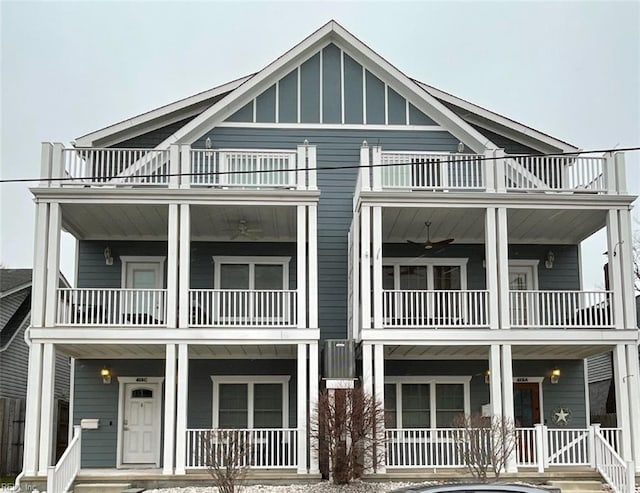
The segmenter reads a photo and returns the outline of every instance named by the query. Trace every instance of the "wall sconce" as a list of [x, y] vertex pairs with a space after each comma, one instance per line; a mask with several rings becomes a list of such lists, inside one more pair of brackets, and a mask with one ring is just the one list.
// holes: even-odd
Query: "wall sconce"
[[559, 368], [555, 367], [551, 372], [551, 375], [550, 380], [552, 384], [557, 384], [559, 381], [559, 377], [560, 379], [561, 372]]
[[463, 142], [459, 142], [457, 148], [458, 153], [463, 153], [465, 149], [465, 144]]
[[490, 384], [490, 371], [488, 368], [484, 373], [484, 378], [485, 384]]
[[553, 252], [549, 251], [546, 256], [545, 261], [545, 267], [548, 269], [552, 269], [555, 260], [555, 256]]
[[104, 384], [110, 384], [111, 382], [111, 370], [105, 367], [103, 367], [100, 371], [100, 375]]
[[104, 250], [105, 264], [109, 266], [113, 265], [113, 260], [112, 253], [109, 246], [107, 246]]

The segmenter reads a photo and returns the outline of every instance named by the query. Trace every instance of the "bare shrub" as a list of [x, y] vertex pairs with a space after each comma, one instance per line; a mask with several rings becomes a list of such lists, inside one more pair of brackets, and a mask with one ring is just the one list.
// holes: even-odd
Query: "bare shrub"
[[321, 465], [329, 470], [322, 470], [324, 475], [330, 477], [335, 484], [346, 484], [363, 476], [366, 464], [375, 468], [384, 462], [384, 406], [372, 396], [366, 394], [360, 387], [352, 389], [325, 390], [320, 393], [316, 408], [311, 416], [310, 434], [315, 440], [318, 455], [328, 460], [321, 461]]
[[206, 433], [204, 441], [206, 465], [209, 473], [212, 477], [215, 485], [220, 493], [235, 493], [239, 491], [249, 469], [252, 446], [249, 435], [243, 430], [212, 430]]
[[483, 482], [488, 482], [488, 473], [492, 472], [496, 480], [505, 469], [509, 458], [516, 452], [517, 438], [513, 421], [507, 418], [500, 416], [485, 417], [478, 414], [467, 415], [462, 414], [454, 418], [453, 426], [461, 429], [456, 445], [466, 465], [472, 476]]

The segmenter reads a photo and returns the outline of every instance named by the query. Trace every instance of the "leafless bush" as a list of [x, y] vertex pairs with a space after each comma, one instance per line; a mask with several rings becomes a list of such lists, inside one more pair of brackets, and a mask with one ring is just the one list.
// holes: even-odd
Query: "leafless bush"
[[320, 393], [317, 403], [317, 407], [311, 415], [310, 436], [315, 439], [318, 456], [328, 458], [329, 465], [323, 473], [328, 476], [337, 484], [347, 484], [351, 481], [362, 477], [366, 465], [368, 464], [375, 468], [384, 462], [384, 412], [383, 405], [372, 396], [368, 395], [360, 388], [352, 389], [326, 390]]
[[508, 460], [515, 452], [517, 444], [517, 438], [513, 421], [501, 416], [484, 417], [478, 414], [467, 415], [461, 414], [454, 419], [453, 426], [462, 429], [458, 436], [457, 447], [468, 469], [473, 476], [481, 481], [486, 482], [490, 471], [494, 474], [496, 481], [505, 469]]
[[235, 493], [239, 491], [249, 469], [252, 445], [249, 436], [242, 430], [212, 430], [207, 433], [204, 441], [206, 465], [209, 473], [212, 477], [215, 485], [220, 493]]

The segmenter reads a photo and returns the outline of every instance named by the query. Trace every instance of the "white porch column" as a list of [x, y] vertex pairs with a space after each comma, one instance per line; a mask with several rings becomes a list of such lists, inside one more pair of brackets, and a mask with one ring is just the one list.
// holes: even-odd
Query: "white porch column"
[[55, 361], [55, 349], [53, 344], [47, 342], [43, 348], [42, 372], [41, 377], [42, 381], [41, 414], [40, 427], [39, 462], [39, 468], [38, 475], [47, 475], [48, 466], [51, 465], [54, 430], [53, 426], [54, 408]]
[[179, 310], [179, 328], [187, 328], [189, 324], [190, 312], [190, 301], [189, 297], [190, 279], [190, 207], [189, 203], [180, 205], [179, 244], [179, 271], [178, 275], [179, 281], [178, 292]]
[[25, 475], [32, 476], [36, 474], [38, 470], [41, 402], [41, 382], [43, 349], [42, 344], [32, 342], [29, 351], [29, 361], [27, 379], [27, 393], [25, 401], [26, 406], [25, 415], [24, 449], [23, 458], [23, 470]]
[[502, 404], [501, 363], [501, 356], [500, 347], [497, 343], [490, 346], [489, 359], [489, 377], [490, 381], [489, 383], [491, 411], [492, 416], [502, 416], [503, 414]]
[[318, 317], [318, 277], [317, 246], [317, 205], [310, 205], [308, 208], [308, 295], [308, 328], [319, 328]]
[[[373, 349], [374, 363], [374, 395], [376, 403], [384, 406], [384, 344], [376, 344]], [[384, 445], [380, 444], [376, 450], [376, 473], [386, 473], [385, 454]], [[381, 429], [376, 428], [376, 434], [384, 434], [384, 421], [375, 425]]]
[[503, 149], [497, 149], [494, 151], [495, 175], [495, 183], [496, 189], [498, 193], [502, 193], [506, 192], [506, 173], [505, 150]]
[[307, 148], [307, 166], [308, 170], [307, 173], [308, 181], [307, 190], [317, 190], [317, 160], [316, 145], [308, 145]]
[[610, 288], [613, 292], [613, 310], [614, 324], [616, 329], [624, 329], [624, 314], [623, 295], [620, 260], [621, 256], [619, 253], [624, 246], [620, 243], [618, 219], [617, 211], [610, 209], [607, 213], [607, 245], [609, 282]]
[[187, 189], [191, 187], [192, 179], [197, 182], [199, 178], [197, 177], [193, 177], [190, 175], [191, 171], [191, 147], [188, 143], [180, 146], [180, 167], [179, 167], [181, 175], [180, 177], [180, 188]]
[[31, 322], [31, 326], [41, 328], [44, 324], [44, 319], [46, 292], [47, 285], [46, 281], [49, 221], [48, 204], [39, 202], [36, 202], [35, 234], [34, 237], [34, 254], [32, 278]]
[[485, 262], [486, 288], [488, 292], [488, 301], [489, 309], [488, 318], [491, 329], [499, 329], [499, 293], [497, 256], [496, 237], [496, 208], [490, 207], [485, 210]]
[[373, 206], [373, 212], [372, 237], [373, 245], [372, 249], [373, 265], [373, 328], [382, 329], [383, 325], [383, 296], [382, 251], [382, 208], [379, 206]]
[[637, 327], [636, 314], [636, 306], [633, 276], [633, 243], [630, 210], [619, 210], [619, 247], [621, 271], [621, 276], [622, 292], [624, 311], [624, 327], [628, 329], [634, 329]]
[[[309, 344], [309, 407], [311, 416], [315, 416], [317, 412], [317, 406], [319, 391], [319, 350], [317, 341]], [[318, 445], [317, 437], [310, 437], [310, 442], [309, 446], [310, 450], [310, 465], [309, 472], [312, 474], [320, 474], [319, 466]]]
[[178, 344], [178, 360], [176, 418], [176, 441], [175, 474], [185, 474], [186, 466], [186, 456], [187, 452], [186, 445], [187, 414], [188, 408], [188, 381], [189, 369], [188, 344]]
[[49, 206], [49, 222], [48, 231], [46, 288], [45, 313], [45, 326], [49, 327], [53, 327], [55, 323], [57, 312], [59, 267], [60, 249], [61, 221], [61, 212], [59, 203], [51, 203]]
[[307, 434], [308, 430], [307, 423], [307, 407], [308, 403], [307, 398], [307, 344], [301, 342], [297, 347], [297, 418], [298, 440], [298, 461], [297, 470], [298, 474], [305, 474], [308, 472], [307, 467], [307, 453], [308, 447]]
[[381, 146], [374, 146], [372, 150], [372, 190], [377, 191], [382, 190], [382, 169], [381, 165], [382, 161], [382, 151]]
[[371, 328], [371, 279], [370, 230], [371, 222], [370, 217], [371, 215], [369, 206], [362, 206], [360, 215], [361, 217], [360, 221], [361, 259], [360, 277], [361, 311], [361, 324], [363, 329], [367, 329]]
[[370, 191], [370, 173], [371, 173], [369, 161], [369, 148], [367, 142], [363, 141], [360, 151], [360, 183], [361, 191]]
[[180, 180], [180, 146], [177, 144], [171, 144], [169, 150], [169, 164], [168, 169], [170, 177], [168, 177], [169, 188], [179, 188]]
[[499, 318], [500, 328], [507, 329], [511, 328], [510, 319], [510, 301], [509, 284], [508, 261], [508, 240], [507, 217], [507, 209], [500, 206], [497, 210], [497, 232], [496, 239], [498, 266], [498, 282], [499, 310], [500, 316]]
[[168, 475], [173, 474], [174, 470], [175, 435], [176, 397], [176, 345], [167, 343], [166, 348], [165, 375], [165, 392], [164, 415], [164, 442], [163, 465], [163, 474]]
[[628, 460], [632, 459], [630, 404], [627, 380], [628, 374], [626, 351], [624, 344], [617, 344], [613, 351], [613, 362], [616, 403], [617, 426], [622, 429], [622, 444], [620, 452], [623, 459]]
[[167, 319], [165, 322], [168, 328], [176, 328], [177, 324], [179, 291], [178, 290], [178, 279], [179, 271], [178, 267], [179, 259], [180, 228], [179, 213], [179, 204], [170, 204], [168, 212], [167, 261], [167, 285], [166, 308]]
[[307, 278], [306, 273], [307, 267], [306, 262], [307, 258], [306, 245], [307, 230], [306, 219], [306, 206], [299, 205], [297, 208], [297, 253], [296, 257], [297, 267], [297, 323], [298, 327], [307, 327], [306, 289], [307, 283]]
[[491, 149], [486, 149], [484, 152], [484, 156], [485, 160], [483, 164], [483, 169], [485, 170], [485, 174], [484, 178], [486, 191], [489, 192], [496, 192], [496, 163], [494, 157], [495, 150]]
[[632, 457], [635, 465], [636, 472], [640, 473], [640, 413], [637, 411], [640, 410], [640, 365], [638, 357], [638, 346], [634, 344], [628, 344], [626, 347], [627, 369], [627, 375], [626, 380], [629, 396], [629, 401], [630, 417]]
[[[501, 363], [502, 377], [503, 411], [502, 415], [507, 422], [514, 423], [514, 408], [513, 385], [512, 352], [511, 345], [502, 345], [502, 354]], [[506, 462], [506, 472], [517, 472], [516, 452], [514, 449], [512, 453], [508, 458]]]

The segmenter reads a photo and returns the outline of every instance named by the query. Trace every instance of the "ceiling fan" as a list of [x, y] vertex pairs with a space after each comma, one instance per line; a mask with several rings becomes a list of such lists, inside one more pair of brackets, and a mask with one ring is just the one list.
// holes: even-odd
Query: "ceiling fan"
[[453, 242], [455, 238], [450, 238], [438, 241], [431, 241], [430, 236], [430, 228], [431, 222], [426, 221], [425, 224], [427, 228], [427, 240], [424, 242], [417, 242], [410, 240], [405, 240], [410, 244], [422, 246], [426, 250], [432, 249], [434, 247], [445, 246]]
[[246, 220], [240, 220], [238, 223], [237, 229], [231, 231], [233, 233], [230, 240], [243, 239], [247, 239], [254, 240], [258, 239], [257, 233], [262, 233], [262, 229], [249, 227]]

